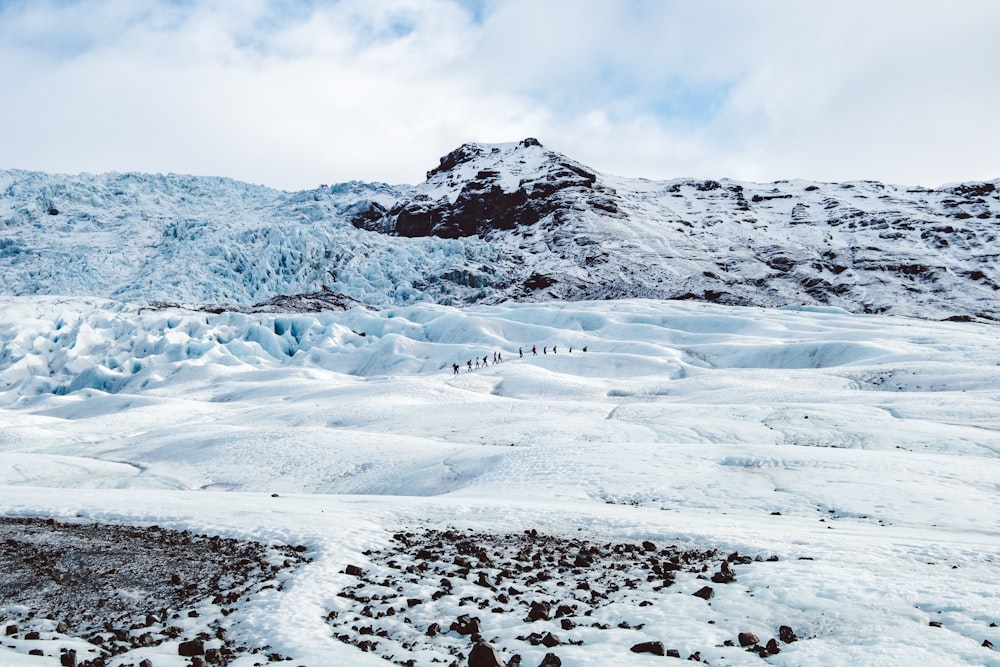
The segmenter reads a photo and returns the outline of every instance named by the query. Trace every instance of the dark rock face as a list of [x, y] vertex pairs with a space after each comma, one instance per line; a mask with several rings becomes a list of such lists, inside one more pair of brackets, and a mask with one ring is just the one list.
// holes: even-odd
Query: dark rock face
[[[407, 237], [436, 236], [446, 238], [458, 238], [476, 235], [484, 237], [497, 230], [512, 230], [519, 226], [532, 226], [544, 217], [572, 207], [588, 207], [609, 214], [619, 213], [613, 191], [596, 185], [597, 175], [581, 165], [553, 153], [540, 175], [523, 180], [513, 189], [503, 183], [501, 172], [493, 169], [478, 169], [474, 176], [465, 180], [453, 201], [446, 197], [435, 200], [419, 195], [409, 200], [401, 201], [389, 211], [375, 202], [359, 205], [348, 214], [354, 227]], [[440, 165], [427, 173], [428, 180], [441, 179], [460, 166], [484, 157], [487, 153], [487, 148], [474, 144], [466, 144], [440, 159]], [[519, 143], [519, 149], [543, 148], [537, 140], [528, 138]]]

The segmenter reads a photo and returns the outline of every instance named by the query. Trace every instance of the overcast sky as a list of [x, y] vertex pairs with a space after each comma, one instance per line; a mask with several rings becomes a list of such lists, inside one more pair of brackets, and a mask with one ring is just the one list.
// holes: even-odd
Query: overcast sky
[[65, 173], [119, 171], [168, 172], [226, 176], [292, 190], [349, 180], [419, 183], [440, 157], [464, 142], [514, 142], [529, 136], [604, 173], [660, 179], [686, 176], [764, 181], [793, 178], [829, 181], [865, 179], [931, 187], [952, 181], [1000, 179], [1000, 3], [995, 0], [683, 0], [85, 0], [0, 0], [0, 167]]

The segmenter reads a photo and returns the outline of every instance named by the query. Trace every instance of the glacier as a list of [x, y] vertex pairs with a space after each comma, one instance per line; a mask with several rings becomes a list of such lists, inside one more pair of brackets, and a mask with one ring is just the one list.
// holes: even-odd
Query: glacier
[[934, 319], [997, 319], [996, 227], [1000, 214], [1000, 181], [946, 185], [935, 189], [888, 185], [876, 182], [822, 183], [783, 181], [768, 184], [682, 179], [661, 182], [602, 175], [532, 140], [502, 144], [467, 144], [446, 156], [418, 185], [348, 182], [292, 193], [220, 178], [145, 174], [55, 175], [10, 170], [0, 172], [0, 294], [87, 295], [137, 302], [252, 309], [277, 299], [287, 308], [305, 295], [381, 307], [427, 302], [449, 305], [502, 302], [623, 298], [690, 299], [733, 305], [838, 307], [851, 312], [893, 314]]

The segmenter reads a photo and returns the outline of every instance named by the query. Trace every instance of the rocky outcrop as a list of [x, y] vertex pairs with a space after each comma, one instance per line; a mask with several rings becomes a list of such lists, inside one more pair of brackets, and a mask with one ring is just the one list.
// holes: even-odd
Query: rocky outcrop
[[[597, 184], [597, 174], [561, 155], [545, 150], [537, 140], [529, 138], [519, 143], [511, 156], [498, 148], [467, 143], [442, 158], [438, 167], [427, 172], [428, 185], [452, 186], [446, 194], [435, 198], [422, 193], [400, 202], [389, 210], [374, 202], [359, 206], [351, 214], [351, 223], [358, 228], [409, 237], [434, 236], [448, 238], [487, 236], [494, 231], [533, 225], [546, 216], [556, 215], [568, 208], [585, 207], [608, 214], [619, 213], [614, 191]], [[527, 162], [522, 155], [529, 150], [542, 156], [540, 167], [535, 171], [523, 173], [516, 184], [511, 183], [509, 166], [512, 161]], [[461, 168], [471, 166], [475, 168], [466, 175]]]

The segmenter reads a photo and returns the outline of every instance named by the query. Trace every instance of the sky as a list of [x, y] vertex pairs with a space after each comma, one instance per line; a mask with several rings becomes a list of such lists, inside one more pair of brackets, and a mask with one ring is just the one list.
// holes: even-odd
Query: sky
[[796, 178], [821, 181], [868, 180], [933, 187], [947, 182], [999, 179], [1000, 134], [997, 130], [1000, 4], [992, 0], [905, 0], [814, 2], [791, 0], [383, 0], [0, 0], [0, 167], [62, 173], [128, 171], [225, 176], [293, 191], [350, 180], [417, 184], [442, 156], [465, 142], [508, 142], [530, 137], [603, 173], [654, 179], [689, 177], [768, 181]]

